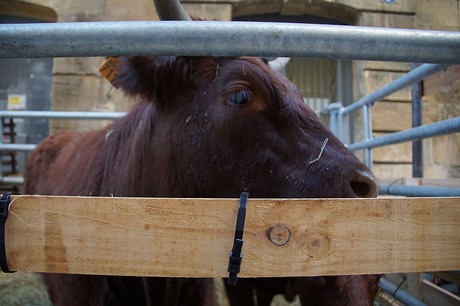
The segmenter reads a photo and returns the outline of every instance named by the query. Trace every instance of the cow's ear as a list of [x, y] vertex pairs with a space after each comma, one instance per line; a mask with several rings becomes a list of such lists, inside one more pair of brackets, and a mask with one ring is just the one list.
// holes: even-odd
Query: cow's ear
[[138, 56], [134, 57], [118, 57], [115, 65], [116, 75], [111, 82], [115, 87], [120, 88], [128, 94], [134, 96], [140, 96], [159, 103], [169, 103], [173, 96], [181, 92], [186, 92], [192, 84], [191, 69], [191, 59], [188, 57], [162, 56], [157, 57], [153, 56]]
[[155, 79], [155, 66], [156, 58], [154, 57], [142, 56], [144, 57], [123, 57], [109, 58], [105, 64], [110, 65], [112, 73], [110, 79], [107, 77], [114, 87], [119, 88], [129, 95], [134, 96], [141, 96], [147, 98], [151, 97], [153, 94]]

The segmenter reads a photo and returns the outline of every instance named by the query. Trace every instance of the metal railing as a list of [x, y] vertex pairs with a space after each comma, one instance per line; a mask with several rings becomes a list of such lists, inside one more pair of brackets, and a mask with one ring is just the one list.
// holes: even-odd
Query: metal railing
[[[112, 120], [120, 117], [124, 115], [124, 112], [81, 112], [59, 111], [0, 111], [0, 122], [2, 118], [13, 118], [36, 119], [65, 119], [70, 120], [74, 119], [81, 120]], [[5, 143], [4, 143], [2, 138], [0, 136], [0, 152], [7, 151], [28, 152], [36, 148], [36, 144]], [[0, 183], [7, 184], [19, 185], [23, 184], [24, 180], [22, 176], [4, 176], [2, 166], [0, 166]], [[0, 124], [0, 135], [3, 135], [3, 126]]]
[[321, 25], [290, 23], [199, 21], [138, 21], [134, 22], [89, 22], [38, 24], [3, 24], [0, 28], [0, 58], [23, 57], [56, 57], [126, 55], [179, 55], [202, 56], [206, 55], [223, 56], [278, 56], [368, 60], [396, 61], [426, 63], [460, 63], [460, 32], [437, 31], [351, 26]]
[[[373, 164], [372, 149], [373, 148], [422, 139], [437, 136], [460, 132], [460, 117], [453, 118], [430, 124], [416, 127], [402, 131], [389, 134], [376, 138], [372, 137], [372, 128], [371, 109], [374, 103], [391, 94], [399, 90], [422, 80], [427, 77], [447, 68], [449, 65], [433, 64], [423, 64], [377, 90], [361, 98], [355, 102], [345, 107], [341, 106], [341, 103], [336, 103], [329, 108], [330, 118], [330, 128], [341, 140], [345, 142], [344, 135], [344, 126], [345, 116], [349, 115], [358, 110], [362, 109], [364, 133], [364, 140], [360, 142], [348, 144], [347, 146], [351, 151], [364, 150], [364, 161], [368, 167], [372, 169]], [[412, 186], [388, 185], [382, 184], [380, 194], [385, 194], [411, 196], [460, 196], [460, 188], [453, 188], [429, 186]]]
[[[302, 24], [239, 22], [190, 22], [182, 21], [166, 22], [105, 22], [91, 23], [25, 24], [3, 25], [0, 29], [0, 58], [57, 57], [127, 55], [193, 55], [238, 56], [243, 55], [304, 57], [411, 62], [445, 64], [460, 64], [460, 32], [414, 30]], [[398, 134], [381, 137], [382, 140], [372, 139], [372, 134], [370, 110], [373, 103], [387, 95], [440, 70], [444, 69], [446, 65], [432, 65], [426, 64], [410, 72], [405, 76], [347, 107], [343, 108], [337, 105], [331, 116], [332, 129], [343, 139], [341, 133], [345, 116], [362, 107], [364, 108], [365, 135], [366, 139], [363, 143], [350, 145], [350, 149], [355, 150], [362, 148], [366, 149], [366, 162], [370, 165], [372, 161], [371, 148], [377, 146], [378, 141], [391, 142], [390, 138], [400, 137], [397, 142], [410, 140], [415, 135]], [[72, 112], [32, 112], [1, 112], [0, 117], [79, 119], [80, 114]], [[82, 119], [113, 119], [123, 114], [106, 114], [101, 118], [102, 113], [85, 113]], [[30, 150], [32, 146], [15, 147], [0, 143], [0, 150]], [[406, 293], [401, 297], [412, 305], [423, 305]], [[458, 131], [458, 118], [441, 125], [453, 125], [451, 132]], [[381, 188], [386, 193], [394, 193], [395, 184]], [[397, 292], [382, 279], [381, 286], [392, 292]], [[414, 194], [426, 195], [426, 188], [421, 191], [422, 185]], [[435, 189], [437, 196], [446, 194], [445, 190]], [[439, 125], [434, 124], [423, 129], [438, 129]], [[424, 138], [429, 135], [416, 130], [405, 133], [422, 133]], [[395, 194], [404, 194], [408, 190], [398, 190]], [[20, 179], [11, 179], [11, 183], [20, 183]], [[0, 174], [0, 181], [5, 183], [5, 179]], [[458, 188], [452, 191], [457, 195]], [[447, 131], [442, 126], [440, 130]]]
[[[371, 140], [371, 104], [385, 96], [408, 85], [445, 68], [447, 64], [460, 64], [460, 32], [436, 31], [405, 29], [376, 28], [349, 26], [248, 22], [178, 21], [163, 22], [144, 21], [140, 22], [92, 22], [37, 24], [5, 24], [0, 27], [0, 58], [99, 56], [120, 55], [191, 55], [238, 56], [243, 55], [305, 57], [431, 63], [420, 66], [394, 82], [344, 108], [339, 107], [332, 113], [331, 122], [336, 124], [335, 131], [343, 139], [342, 131], [344, 116], [364, 106], [364, 115], [366, 143], [349, 147], [356, 150], [359, 145], [366, 150], [366, 162], [369, 166], [372, 160], [371, 147], [377, 140]], [[453, 120], [455, 126], [451, 132], [457, 131], [457, 120]], [[0, 147], [0, 149], [13, 149], [13, 147]], [[32, 147], [21, 147], [26, 151]], [[439, 128], [433, 126], [426, 129]]]

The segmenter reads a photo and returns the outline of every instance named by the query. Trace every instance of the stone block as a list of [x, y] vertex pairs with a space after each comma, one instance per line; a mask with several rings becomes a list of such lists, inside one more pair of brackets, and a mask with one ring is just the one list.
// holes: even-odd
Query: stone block
[[328, 2], [332, 2], [349, 6], [359, 10], [366, 11], [381, 11], [386, 12], [409, 13], [413, 13], [415, 10], [415, 0], [408, 0], [400, 1], [402, 0], [387, 1], [377, 0], [373, 1], [363, 0], [325, 0]]
[[[407, 143], [396, 144], [388, 146], [373, 149], [373, 156], [374, 162], [399, 163], [412, 163], [412, 147], [411, 142], [405, 142]], [[385, 135], [385, 133], [374, 133], [374, 137], [378, 138]]]
[[53, 88], [53, 103], [52, 110], [63, 110], [82, 111], [89, 110], [94, 102], [98, 100], [99, 84], [99, 77], [95, 76], [62, 75], [57, 75], [54, 77]]
[[373, 164], [373, 172], [377, 178], [377, 179], [382, 180], [389, 181], [387, 180], [394, 181], [404, 178], [412, 176], [412, 164], [392, 164], [378, 163]]
[[141, 0], [128, 2], [120, 0], [105, 0], [105, 7], [104, 16], [101, 16], [101, 20], [124, 20], [128, 21], [133, 20], [133, 21], [144, 20], [159, 20], [153, 1], [149, 0]]
[[380, 131], [391, 132], [403, 130], [411, 128], [411, 103], [397, 102], [377, 102], [372, 109], [372, 125], [374, 131]]
[[[119, 90], [114, 89], [106, 80], [98, 76], [84, 75], [85, 76], [75, 75], [58, 75], [54, 77], [53, 90], [53, 110], [76, 111], [99, 111], [110, 112], [115, 111], [119, 112], [128, 111], [133, 104], [132, 100], [128, 98]], [[51, 126], [53, 132], [64, 130], [92, 130], [100, 128], [106, 125], [109, 121], [53, 120]]]
[[424, 163], [424, 177], [426, 177], [436, 179], [440, 179], [452, 177], [449, 173], [449, 167], [445, 165], [436, 164], [432, 163]]
[[[365, 82], [365, 90], [364, 94], [369, 94], [393, 81], [405, 74], [400, 72], [381, 71], [377, 71], [369, 70], [364, 72]], [[399, 101], [411, 101], [411, 87], [406, 87], [384, 98], [384, 100]]]
[[424, 80], [424, 106], [426, 110], [424, 120], [425, 123], [429, 123], [453, 117], [460, 116], [460, 65], [452, 65], [447, 69], [436, 74]]
[[200, 3], [193, 3], [189, 4], [185, 3], [183, 5], [188, 14], [193, 17], [208, 20], [216, 20], [227, 21], [232, 19], [232, 8], [231, 4]]
[[359, 26], [381, 27], [392, 28], [400, 28], [411, 29], [416, 27], [415, 22], [415, 16], [413, 15], [399, 14], [395, 14], [379, 12], [380, 13], [372, 12], [362, 12], [359, 22]]
[[460, 27], [459, 2], [456, 0], [444, 0], [440, 1], [426, 0], [416, 0], [416, 19], [415, 19], [417, 28], [437, 30], [448, 30], [459, 31]]
[[411, 70], [411, 64], [409, 63], [396, 62], [378, 61], [361, 61], [362, 63], [362, 69], [365, 70], [387, 71], [390, 72], [399, 72], [406, 73]]
[[457, 132], [457, 134], [447, 135], [435, 137], [432, 139], [433, 147], [433, 161], [438, 164], [444, 164], [452, 166], [460, 166], [460, 136]]
[[58, 22], [72, 22], [93, 21], [97, 21], [99, 16], [103, 15], [105, 10], [105, 1], [69, 1], [53, 0], [49, 2], [51, 7], [56, 10], [58, 17]]
[[300, 16], [307, 15], [321, 17], [339, 21], [346, 24], [356, 24], [358, 16], [358, 11], [353, 8], [346, 5], [335, 3], [337, 2], [323, 1], [300, 1], [292, 0], [290, 1], [284, 1], [280, 13], [281, 15], [290, 16]]
[[283, 0], [254, 0], [252, 1], [243, 1], [234, 3], [233, 8], [233, 17], [236, 17], [250, 15], [266, 14], [273, 13], [279, 13], [281, 10], [283, 4]]
[[103, 62], [105, 58], [97, 57], [69, 57], [67, 58], [55, 58], [53, 64], [53, 71], [54, 75], [90, 75], [99, 76], [99, 67]]

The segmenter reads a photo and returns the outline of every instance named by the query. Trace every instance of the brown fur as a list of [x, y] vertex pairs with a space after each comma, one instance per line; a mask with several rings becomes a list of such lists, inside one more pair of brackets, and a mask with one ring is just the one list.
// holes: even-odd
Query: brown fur
[[[265, 61], [254, 58], [175, 57], [131, 57], [118, 59], [119, 76], [115, 81], [126, 93], [140, 100], [132, 111], [103, 130], [85, 133], [65, 133], [52, 136], [44, 141], [30, 155], [26, 165], [25, 193], [65, 195], [179, 197], [238, 197], [241, 191], [248, 191], [251, 197], [374, 197], [378, 191], [373, 176], [320, 122], [316, 115], [303, 102], [301, 95], [292, 83], [271, 71]], [[208, 279], [138, 278], [48, 274], [45, 278], [51, 298], [56, 305], [209, 305], [213, 304], [213, 281]], [[227, 289], [232, 305], [253, 305], [252, 288], [256, 289], [259, 305], [267, 305], [274, 294], [283, 293], [289, 299], [299, 293], [304, 305], [370, 305], [375, 292], [378, 276], [350, 276], [346, 277], [257, 279], [240, 279], [239, 285]], [[309, 165], [319, 155], [322, 143], [327, 137], [328, 142], [319, 160]]]

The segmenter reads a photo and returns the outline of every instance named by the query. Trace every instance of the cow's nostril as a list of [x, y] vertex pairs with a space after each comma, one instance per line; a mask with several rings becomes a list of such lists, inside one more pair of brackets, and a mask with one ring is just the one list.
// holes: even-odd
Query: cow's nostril
[[370, 186], [366, 183], [352, 181], [351, 183], [351, 187], [356, 196], [361, 197], [369, 197], [371, 186]]
[[352, 190], [354, 194], [358, 197], [365, 198], [376, 197], [378, 194], [378, 189], [379, 189], [376, 178], [368, 171], [361, 170], [357, 170], [353, 175], [350, 184]]

